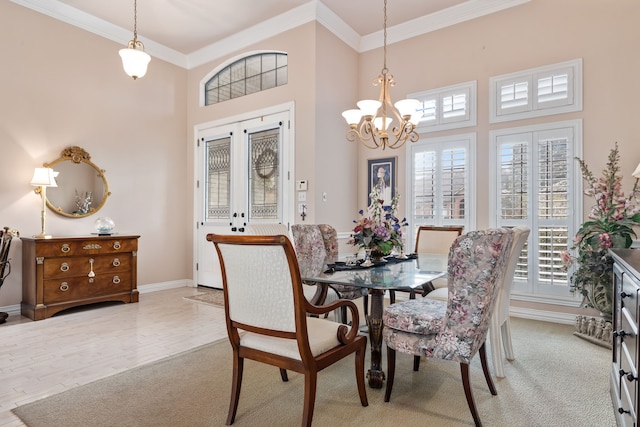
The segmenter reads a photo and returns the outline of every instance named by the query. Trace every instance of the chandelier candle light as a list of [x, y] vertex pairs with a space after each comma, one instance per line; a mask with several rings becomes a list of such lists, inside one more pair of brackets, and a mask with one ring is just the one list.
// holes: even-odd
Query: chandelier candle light
[[[413, 99], [404, 99], [392, 104], [389, 92], [390, 87], [395, 86], [394, 77], [390, 74], [386, 64], [387, 48], [387, 0], [384, 0], [384, 12], [383, 33], [384, 37], [383, 50], [384, 63], [381, 73], [373, 82], [374, 86], [380, 86], [380, 93], [379, 100], [362, 100], [357, 103], [358, 109], [344, 111], [342, 115], [350, 126], [346, 136], [348, 141], [354, 141], [358, 139], [368, 148], [374, 149], [382, 147], [383, 151], [387, 147], [394, 149], [402, 147], [408, 139], [412, 142], [416, 142], [420, 136], [415, 130], [422, 113], [417, 111], [421, 104], [419, 100]], [[399, 124], [391, 127], [392, 140], [390, 143], [388, 129], [395, 116]]]
[[135, 80], [142, 77], [146, 74], [148, 64], [151, 58], [144, 50], [144, 46], [142, 42], [137, 39], [137, 0], [134, 0], [134, 35], [133, 40], [130, 40], [126, 48], [120, 49], [119, 54], [122, 59], [124, 71]]

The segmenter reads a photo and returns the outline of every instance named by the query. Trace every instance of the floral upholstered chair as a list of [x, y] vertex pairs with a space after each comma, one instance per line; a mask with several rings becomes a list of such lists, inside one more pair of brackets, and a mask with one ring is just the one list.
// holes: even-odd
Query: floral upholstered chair
[[[313, 276], [322, 271], [325, 267], [327, 262], [333, 262], [328, 256], [322, 232], [319, 226], [314, 224], [300, 225], [302, 224], [291, 225], [293, 242], [302, 274], [302, 276]], [[367, 292], [367, 288], [358, 288], [359, 293], [355, 295], [351, 294], [342, 295], [339, 289], [336, 289], [336, 285], [332, 284], [325, 288], [334, 290], [341, 299], [352, 299], [364, 296]], [[342, 309], [340, 321], [346, 324], [347, 320], [346, 311]], [[336, 250], [337, 248], [337, 238], [336, 240]], [[355, 298], [348, 298], [352, 296]], [[367, 313], [365, 308], [365, 314]]]
[[492, 394], [497, 394], [487, 366], [485, 342], [494, 308], [498, 297], [502, 276], [505, 272], [513, 241], [513, 231], [508, 229], [491, 229], [482, 231], [471, 231], [457, 238], [450, 249], [448, 261], [448, 302], [423, 298], [405, 301], [387, 307], [383, 314], [383, 338], [387, 345], [388, 379], [384, 401], [389, 402], [394, 380], [396, 351], [413, 355], [454, 361], [459, 363], [467, 402], [477, 427], [481, 422], [474, 402], [469, 375], [469, 365], [475, 354], [479, 353], [486, 381]]
[[[338, 246], [337, 231], [331, 225], [325, 224], [319, 224], [318, 227], [322, 235], [324, 245], [327, 256], [327, 261], [332, 263], [338, 261]], [[368, 288], [357, 287], [337, 284], [333, 284], [329, 286], [336, 291], [340, 298], [353, 300], [358, 298], [363, 297], [363, 304], [365, 319], [368, 314]]]
[[[502, 355], [502, 348], [507, 360], [514, 360], [515, 358], [512, 343], [509, 314], [510, 298], [515, 272], [522, 251], [528, 239], [530, 232], [528, 227], [519, 226], [512, 228], [514, 235], [512, 247], [509, 257], [507, 267], [501, 283], [499, 294], [489, 330], [489, 340], [493, 365], [496, 377], [505, 377]], [[437, 288], [426, 295], [426, 298], [436, 300], [447, 301], [448, 297], [448, 288]]]

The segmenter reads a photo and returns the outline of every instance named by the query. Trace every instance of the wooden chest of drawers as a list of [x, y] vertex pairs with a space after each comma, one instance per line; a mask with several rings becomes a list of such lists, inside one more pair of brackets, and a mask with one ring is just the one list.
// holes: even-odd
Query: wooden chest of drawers
[[137, 248], [139, 236], [95, 236], [42, 239], [22, 238], [23, 278], [23, 294], [21, 306], [21, 314], [33, 320], [40, 320], [51, 316], [65, 309], [82, 305], [107, 301], [138, 302], [139, 296], [137, 288]]
[[610, 251], [614, 260], [613, 275], [614, 295], [613, 332], [614, 336], [613, 347], [613, 363], [610, 381], [610, 388], [616, 419], [619, 426], [634, 426], [638, 426], [639, 392], [638, 374], [640, 350], [638, 341], [640, 309], [639, 301], [640, 293], [640, 274], [638, 268], [640, 264], [640, 251], [633, 249], [615, 249]]

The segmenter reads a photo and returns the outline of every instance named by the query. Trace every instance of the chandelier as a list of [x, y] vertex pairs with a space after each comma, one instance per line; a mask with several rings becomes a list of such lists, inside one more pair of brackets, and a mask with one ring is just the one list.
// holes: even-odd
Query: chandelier
[[[417, 111], [421, 103], [415, 99], [404, 99], [392, 104], [389, 91], [390, 87], [395, 86], [394, 77], [389, 73], [386, 62], [387, 50], [387, 0], [384, 0], [384, 16], [383, 31], [384, 39], [383, 50], [384, 60], [383, 67], [380, 75], [373, 80], [373, 86], [380, 86], [380, 93], [379, 100], [362, 100], [357, 103], [358, 109], [347, 110], [341, 113], [351, 128], [346, 133], [347, 140], [352, 141], [358, 139], [368, 148], [374, 149], [382, 147], [383, 151], [387, 147], [394, 149], [402, 147], [406, 141], [416, 142], [420, 135], [414, 130], [419, 121], [421, 113]], [[388, 130], [395, 117], [398, 123]]]
[[151, 58], [144, 50], [144, 46], [142, 42], [137, 40], [137, 0], [134, 0], [134, 35], [133, 40], [130, 40], [127, 47], [119, 50], [119, 54], [122, 59], [124, 71], [135, 80], [142, 77], [146, 74], [148, 64]]

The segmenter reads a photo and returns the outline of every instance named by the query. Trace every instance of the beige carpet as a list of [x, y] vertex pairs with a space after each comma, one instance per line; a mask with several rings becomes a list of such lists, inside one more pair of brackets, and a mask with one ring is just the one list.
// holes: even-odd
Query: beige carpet
[[[143, 426], [222, 426], [225, 422], [229, 399], [231, 373], [230, 346], [223, 340], [164, 360], [146, 365], [12, 410], [30, 427]], [[513, 318], [514, 344], [517, 360], [505, 365], [507, 377], [496, 381], [498, 396], [489, 395], [478, 361], [472, 365], [472, 384], [480, 415], [485, 426], [589, 426], [606, 427], [615, 425], [608, 384], [611, 352], [571, 335], [574, 327]], [[383, 390], [367, 389], [370, 407], [360, 407], [354, 380], [353, 358], [346, 359], [320, 373], [313, 426], [457, 426], [474, 425], [464, 397], [458, 364], [442, 361], [422, 361], [420, 373], [411, 372], [412, 357], [399, 356], [393, 395], [390, 403], [383, 403]], [[235, 426], [298, 426], [301, 420], [303, 392], [303, 377], [291, 372], [289, 383], [282, 383], [277, 368], [247, 361]]]
[[218, 290], [212, 289], [197, 294], [192, 296], [187, 296], [183, 297], [184, 299], [202, 303], [224, 307], [224, 299], [223, 290]]

